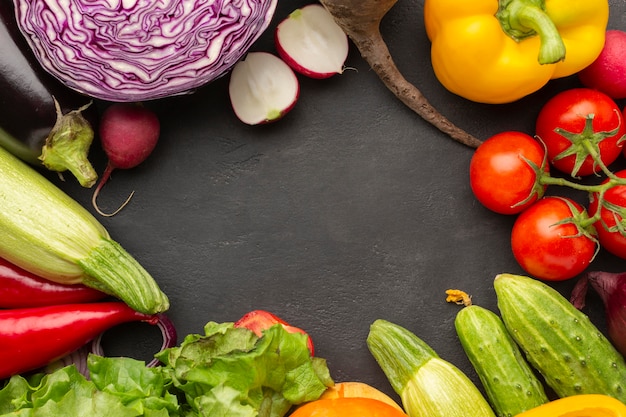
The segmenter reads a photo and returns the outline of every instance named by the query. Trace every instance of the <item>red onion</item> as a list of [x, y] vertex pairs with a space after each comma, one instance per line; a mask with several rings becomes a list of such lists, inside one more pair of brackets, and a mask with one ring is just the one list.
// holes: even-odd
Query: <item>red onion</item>
[[608, 335], [614, 345], [619, 352], [626, 356], [626, 272], [618, 273], [614, 273], [599, 271], [594, 271], [587, 274], [578, 281], [573, 290], [570, 300], [574, 306], [580, 309], [585, 306], [584, 298], [589, 284], [598, 294], [603, 302], [606, 311], [607, 327]]
[[[101, 343], [104, 332], [90, 342], [79, 349], [55, 361], [40, 369], [41, 372], [47, 373], [51, 373], [60, 368], [70, 365], [75, 365], [79, 372], [87, 378], [89, 378], [89, 371], [87, 365], [87, 360], [90, 353], [100, 356], [105, 356]], [[160, 350], [164, 350], [171, 347], [175, 346], [177, 342], [177, 333], [173, 323], [165, 314], [161, 313], [156, 315], [157, 321], [153, 324], [157, 325], [162, 334], [163, 342]], [[146, 366], [153, 367], [160, 365], [160, 361], [154, 357]]]
[[[177, 342], [177, 334], [175, 326], [168, 316], [162, 313], [160, 313], [155, 316], [159, 319], [155, 324], [159, 327], [163, 338], [163, 342], [160, 351], [175, 346]], [[103, 333], [93, 340], [91, 344], [91, 353], [101, 356], [105, 354], [101, 344]], [[152, 367], [158, 366], [160, 363], [159, 359], [154, 358], [145, 366]]]
[[89, 377], [89, 371], [87, 365], [87, 359], [91, 349], [88, 343], [87, 344], [75, 351], [43, 367], [40, 371], [46, 373], [51, 373], [57, 370], [70, 365], [75, 365], [79, 373], [80, 373], [87, 378]]

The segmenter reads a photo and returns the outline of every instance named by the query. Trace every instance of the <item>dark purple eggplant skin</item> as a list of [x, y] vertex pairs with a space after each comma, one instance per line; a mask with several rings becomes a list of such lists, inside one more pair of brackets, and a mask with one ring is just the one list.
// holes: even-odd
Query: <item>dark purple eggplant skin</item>
[[53, 97], [58, 101], [64, 113], [78, 108], [88, 103], [91, 99], [68, 88], [42, 68], [36, 59], [19, 29], [15, 16], [14, 4], [12, 0], [0, 0], [0, 127], [35, 151], [40, 151], [56, 120], [56, 112]]

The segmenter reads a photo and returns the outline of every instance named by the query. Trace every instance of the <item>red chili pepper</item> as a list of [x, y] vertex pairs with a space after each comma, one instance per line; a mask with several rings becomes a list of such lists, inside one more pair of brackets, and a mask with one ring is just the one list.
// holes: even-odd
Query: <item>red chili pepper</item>
[[122, 302], [101, 302], [95, 303], [71, 304], [7, 310], [0, 310], [0, 379], [39, 368], [78, 349], [103, 332], [119, 324], [136, 321], [145, 321], [155, 325], [158, 321], [158, 317], [137, 312]]
[[301, 333], [307, 335], [307, 346], [312, 356], [314, 353], [314, 346], [310, 335], [302, 329], [294, 326], [292, 326], [282, 319], [271, 313], [264, 310], [254, 310], [247, 313], [237, 321], [234, 324], [235, 327], [241, 327], [253, 331], [258, 337], [262, 337], [262, 332], [276, 324], [281, 324], [288, 332], [295, 333]]
[[103, 299], [108, 295], [80, 284], [72, 285], [66, 285], [49, 281], [28, 272], [4, 259], [0, 258], [0, 308], [17, 308], [36, 307], [50, 305], [78, 303], [86, 303]]

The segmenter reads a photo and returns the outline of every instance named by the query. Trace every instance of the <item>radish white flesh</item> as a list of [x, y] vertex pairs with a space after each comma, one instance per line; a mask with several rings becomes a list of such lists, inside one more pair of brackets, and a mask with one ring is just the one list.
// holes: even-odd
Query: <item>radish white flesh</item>
[[331, 14], [322, 6], [318, 4], [310, 4], [294, 11], [285, 19], [278, 24], [275, 33], [275, 42], [279, 56], [298, 73], [314, 78], [327, 78], [335, 74], [342, 73], [349, 50], [349, 43], [347, 35], [337, 24]]
[[229, 93], [232, 106], [236, 116], [243, 122], [250, 125], [266, 123], [280, 119], [294, 106], [298, 98], [300, 89], [298, 80], [294, 72], [285, 62], [275, 55], [264, 52], [250, 52], [245, 59], [237, 63], [232, 70], [229, 85]]

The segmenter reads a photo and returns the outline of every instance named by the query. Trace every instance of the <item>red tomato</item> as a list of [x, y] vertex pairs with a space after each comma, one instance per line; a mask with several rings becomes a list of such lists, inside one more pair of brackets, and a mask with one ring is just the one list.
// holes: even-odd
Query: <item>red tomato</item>
[[615, 161], [622, 152], [622, 144], [617, 142], [626, 134], [626, 127], [624, 123], [624, 116], [615, 102], [608, 95], [592, 89], [582, 88], [577, 88], [564, 91], [551, 98], [541, 109], [536, 122], [536, 135], [545, 143], [550, 163], [558, 170], [576, 177], [589, 175], [600, 170], [589, 153], [589, 147], [597, 152], [603, 163], [607, 166]]
[[[605, 202], [613, 206], [609, 210], [604, 203], [601, 209], [600, 214], [601, 218], [594, 225], [598, 234], [598, 239], [601, 246], [609, 252], [621, 258], [626, 259], [626, 238], [619, 230], [621, 227], [623, 233], [626, 228], [626, 213], [626, 185], [616, 185], [607, 190], [604, 195]], [[590, 199], [589, 212], [589, 216], [594, 216], [598, 210], [598, 196], [595, 192]], [[622, 170], [614, 174], [621, 178], [626, 178], [626, 170]], [[608, 182], [607, 178], [603, 183]]]
[[[470, 185], [475, 196], [484, 206], [493, 211], [502, 214], [517, 214], [534, 202], [544, 194], [546, 187], [538, 183], [536, 171], [528, 162], [528, 160], [540, 168], [545, 158], [545, 152], [543, 146], [532, 137], [524, 133], [512, 131], [497, 134], [484, 141], [476, 150], [470, 162]], [[548, 164], [546, 163], [543, 170], [548, 171]]]
[[572, 218], [583, 220], [588, 219], [587, 213], [582, 206], [570, 199], [559, 197], [544, 197], [520, 214], [513, 225], [511, 237], [512, 250], [515, 258], [522, 268], [531, 275], [539, 279], [553, 281], [569, 279], [583, 272], [592, 261], [597, 250], [597, 240], [593, 231], [584, 230], [568, 220]]

